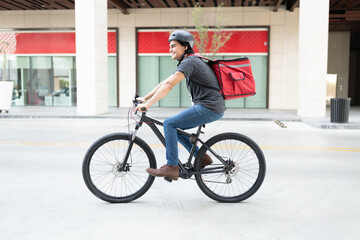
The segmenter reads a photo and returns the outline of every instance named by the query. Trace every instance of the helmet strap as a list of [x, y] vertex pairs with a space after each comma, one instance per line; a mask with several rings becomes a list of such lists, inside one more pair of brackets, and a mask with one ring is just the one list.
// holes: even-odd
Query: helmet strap
[[185, 57], [185, 52], [178, 61], [180, 62], [176, 65], [179, 66], [182, 61]]

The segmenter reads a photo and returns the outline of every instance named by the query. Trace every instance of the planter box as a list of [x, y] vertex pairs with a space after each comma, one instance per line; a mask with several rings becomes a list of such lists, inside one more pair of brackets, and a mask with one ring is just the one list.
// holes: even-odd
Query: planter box
[[8, 112], [11, 106], [12, 101], [13, 87], [13, 82], [11, 81], [0, 81], [0, 111], [4, 110]]

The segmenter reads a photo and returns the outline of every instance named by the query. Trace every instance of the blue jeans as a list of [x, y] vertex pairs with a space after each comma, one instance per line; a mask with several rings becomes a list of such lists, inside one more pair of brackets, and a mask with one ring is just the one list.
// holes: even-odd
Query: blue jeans
[[167, 165], [178, 166], [178, 141], [190, 152], [192, 145], [189, 137], [177, 134], [177, 128], [184, 130], [192, 128], [208, 123], [215, 121], [222, 118], [223, 114], [213, 112], [209, 110], [205, 107], [199, 104], [193, 106], [171, 117], [167, 118], [164, 122], [164, 130], [166, 146], [166, 153]]

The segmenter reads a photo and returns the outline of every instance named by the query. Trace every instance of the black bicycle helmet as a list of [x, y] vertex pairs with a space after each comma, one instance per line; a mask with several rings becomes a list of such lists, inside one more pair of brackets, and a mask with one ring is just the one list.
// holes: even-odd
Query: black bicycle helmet
[[176, 40], [183, 43], [188, 43], [191, 48], [194, 48], [194, 38], [192, 34], [186, 31], [182, 30], [177, 30], [173, 32], [172, 32], [168, 40], [169, 42], [173, 40]]

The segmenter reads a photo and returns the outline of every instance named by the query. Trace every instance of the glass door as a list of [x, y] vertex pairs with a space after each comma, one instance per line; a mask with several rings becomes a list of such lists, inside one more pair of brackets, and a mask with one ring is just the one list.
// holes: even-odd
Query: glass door
[[45, 105], [45, 101], [47, 96], [51, 95], [51, 88], [52, 90], [51, 82], [52, 84], [51, 78], [52, 74], [51, 61], [51, 57], [39, 57], [30, 57], [30, 77], [26, 83], [27, 93], [27, 99], [26, 103], [30, 105]]
[[49, 100], [46, 105], [59, 106], [70, 106], [75, 105], [75, 101], [74, 101], [76, 93], [75, 85], [72, 72], [73, 72], [73, 68], [74, 64], [73, 61], [73, 57], [53, 57], [53, 73], [54, 71], [53, 80], [53, 86], [52, 93], [48, 97]]

